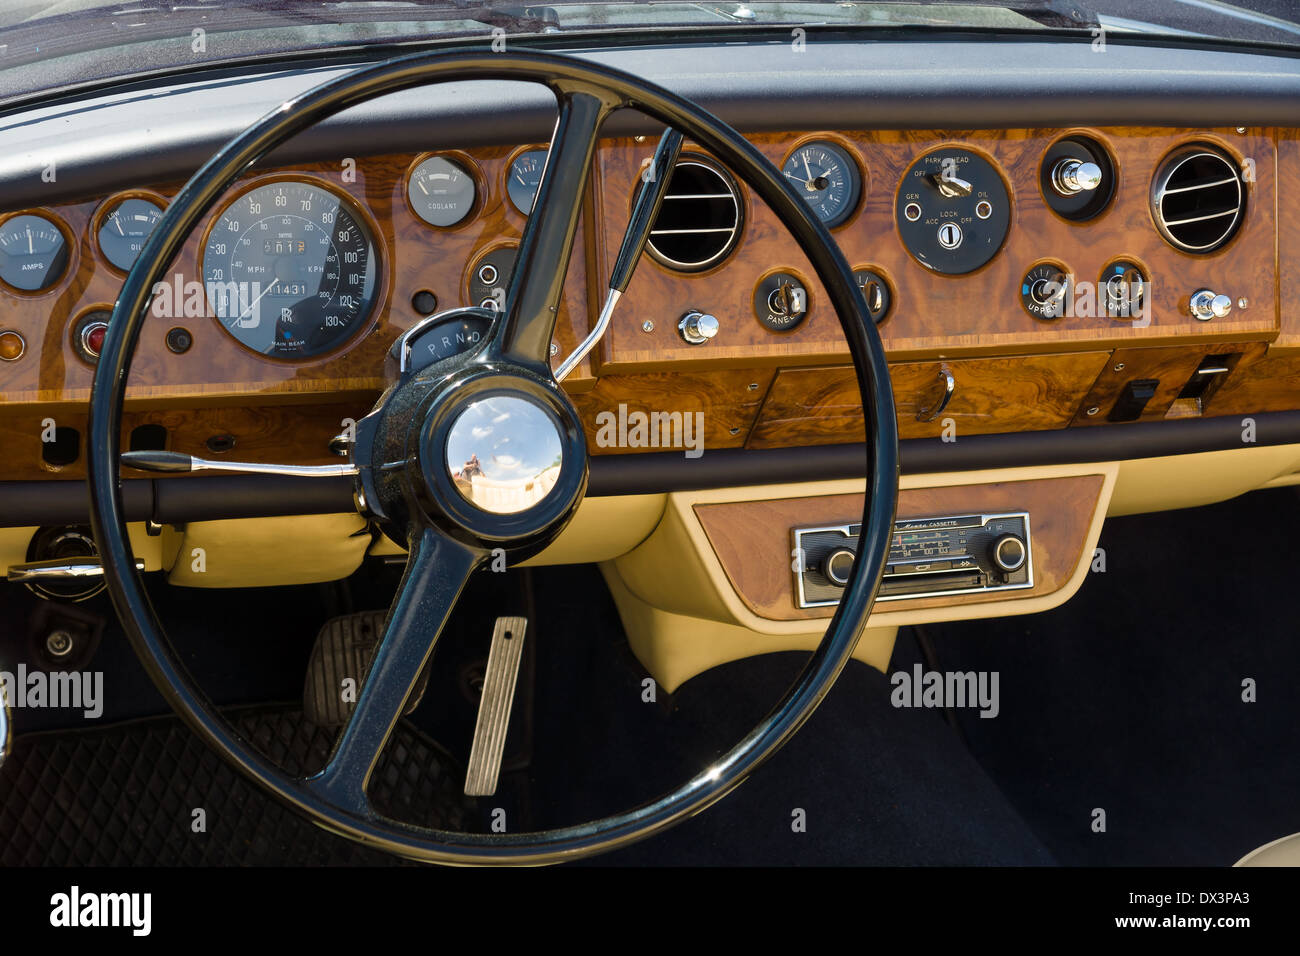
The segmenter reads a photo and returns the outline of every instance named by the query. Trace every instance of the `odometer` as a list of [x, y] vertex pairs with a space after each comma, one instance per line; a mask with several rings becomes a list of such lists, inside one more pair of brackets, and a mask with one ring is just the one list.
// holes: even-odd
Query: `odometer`
[[306, 358], [332, 350], [363, 326], [373, 312], [378, 290], [378, 266], [373, 236], [360, 212], [350, 201], [315, 183], [291, 180], [268, 183], [243, 194], [223, 209], [209, 231], [203, 253], [202, 271], [210, 308], [226, 329], [247, 348], [274, 357]]

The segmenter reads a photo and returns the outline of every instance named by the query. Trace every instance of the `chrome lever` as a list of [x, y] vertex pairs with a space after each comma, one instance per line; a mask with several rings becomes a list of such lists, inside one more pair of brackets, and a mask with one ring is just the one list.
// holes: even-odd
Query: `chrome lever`
[[[8, 569], [7, 580], [16, 583], [35, 581], [64, 580], [103, 576], [104, 572], [100, 557], [85, 556], [74, 558], [57, 558], [15, 565]], [[134, 563], [138, 571], [145, 570], [145, 560], [137, 558]]]
[[628, 225], [611, 273], [609, 289], [597, 322], [589, 334], [557, 368], [554, 374], [556, 382], [563, 381], [606, 333], [616, 306], [629, 284], [667, 191], [684, 139], [679, 131], [669, 128], [662, 136], [649, 165], [647, 179], [644, 175], [635, 199]]
[[187, 473], [201, 471], [234, 472], [299, 477], [327, 477], [354, 476], [359, 472], [356, 464], [302, 465], [216, 461], [194, 457], [184, 453], [163, 451], [131, 451], [121, 454], [120, 459], [122, 465], [140, 470], [167, 473]]

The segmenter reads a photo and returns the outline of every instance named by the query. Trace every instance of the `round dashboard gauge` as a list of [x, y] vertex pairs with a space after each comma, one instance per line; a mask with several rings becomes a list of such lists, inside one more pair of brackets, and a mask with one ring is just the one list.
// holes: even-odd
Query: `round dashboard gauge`
[[440, 227], [449, 227], [461, 222], [470, 212], [476, 199], [477, 189], [473, 175], [458, 163], [441, 156], [434, 156], [421, 161], [410, 173], [407, 185], [408, 200], [416, 214], [427, 223]]
[[0, 222], [0, 279], [13, 288], [28, 292], [42, 291], [52, 286], [62, 277], [67, 265], [69, 252], [66, 237], [58, 225], [50, 219], [38, 214], [21, 214]]
[[800, 146], [787, 158], [782, 168], [783, 175], [792, 182], [819, 220], [828, 227], [834, 227], [844, 222], [856, 208], [861, 194], [862, 181], [858, 166], [845, 149], [830, 141], [813, 141]]
[[202, 269], [209, 305], [221, 324], [243, 345], [259, 353], [280, 358], [308, 358], [334, 349], [364, 325], [374, 310], [378, 293], [378, 262], [374, 238], [359, 210], [347, 199], [318, 184], [287, 179], [258, 186], [229, 203], [211, 224], [202, 254]]
[[100, 251], [111, 264], [121, 271], [129, 271], [163, 213], [162, 208], [152, 200], [132, 196], [113, 205], [100, 224], [97, 235]]
[[507, 195], [511, 202], [519, 212], [526, 216], [530, 214], [536, 198], [547, 156], [547, 149], [535, 149], [519, 153], [512, 162], [508, 173], [507, 186]]

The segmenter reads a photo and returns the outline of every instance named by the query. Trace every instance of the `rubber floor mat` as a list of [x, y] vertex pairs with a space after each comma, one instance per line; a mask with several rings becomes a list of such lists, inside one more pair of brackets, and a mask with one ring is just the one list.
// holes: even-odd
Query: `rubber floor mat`
[[[263, 793], [208, 748], [176, 717], [159, 717], [85, 731], [30, 734], [20, 738], [0, 772], [0, 865], [390, 865], [401, 861], [326, 832]], [[400, 720], [370, 785], [374, 807], [390, 818], [461, 831], [473, 812], [461, 793], [462, 770], [430, 739]], [[269, 758], [291, 773], [304, 776], [323, 766], [336, 732], [314, 726], [297, 709], [260, 707], [229, 712], [233, 724]]]

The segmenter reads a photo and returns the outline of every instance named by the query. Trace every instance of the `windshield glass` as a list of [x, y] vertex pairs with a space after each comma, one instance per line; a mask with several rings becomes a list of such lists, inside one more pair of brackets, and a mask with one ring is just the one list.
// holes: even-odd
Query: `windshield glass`
[[1300, 9], [1289, 0], [1245, 0], [1237, 5], [1210, 0], [1015, 0], [922, 0], [884, 3], [867, 0], [810, 0], [699, 2], [652, 0], [596, 3], [562, 0], [531, 6], [503, 0], [190, 0], [183, 2], [73, 0], [51, 3], [0, 0], [0, 98], [161, 70], [302, 52], [390, 47], [395, 51], [439, 38], [475, 38], [502, 43], [509, 37], [627, 31], [649, 32], [718, 28], [919, 28], [1012, 31], [1074, 31], [1094, 36], [1104, 32], [1188, 35], [1255, 44], [1300, 45]]

